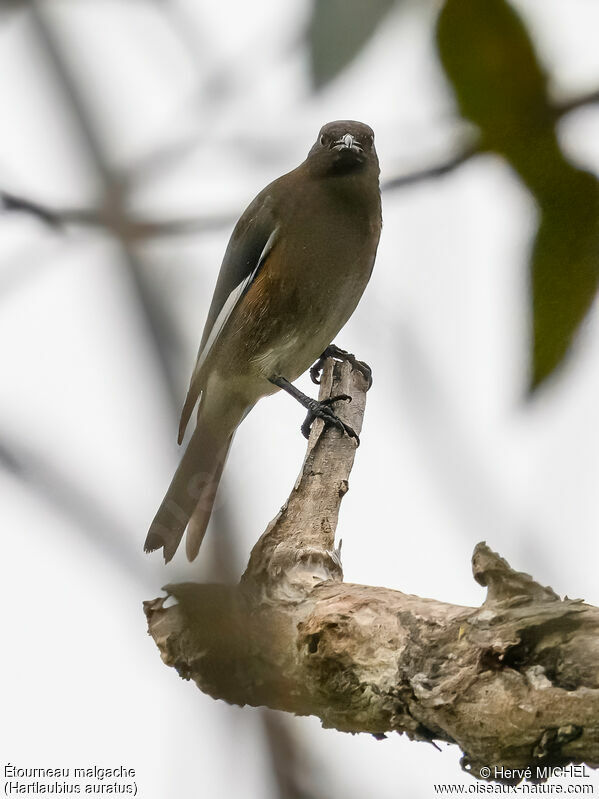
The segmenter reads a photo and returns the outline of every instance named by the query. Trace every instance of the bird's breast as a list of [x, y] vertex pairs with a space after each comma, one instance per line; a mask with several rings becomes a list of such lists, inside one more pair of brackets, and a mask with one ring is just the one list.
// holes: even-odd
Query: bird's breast
[[309, 186], [283, 209], [278, 221], [279, 231], [268, 257], [230, 320], [230, 335], [226, 336], [235, 370], [245, 369], [266, 378], [278, 373], [293, 381], [308, 368], [331, 342], [352, 314], [369, 280], [373, 265], [380, 231], [380, 211], [358, 200], [352, 202], [323, 194], [322, 189], [312, 193]]

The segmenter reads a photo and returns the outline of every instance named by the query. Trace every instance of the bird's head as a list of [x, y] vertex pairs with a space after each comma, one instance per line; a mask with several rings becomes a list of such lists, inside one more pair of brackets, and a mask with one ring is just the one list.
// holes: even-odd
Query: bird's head
[[325, 124], [321, 129], [315, 143], [309, 152], [307, 161], [311, 171], [319, 175], [334, 174], [341, 174], [360, 170], [368, 166], [375, 166], [378, 174], [378, 160], [374, 144], [374, 131], [367, 125], [358, 121], [348, 120], [340, 120]]

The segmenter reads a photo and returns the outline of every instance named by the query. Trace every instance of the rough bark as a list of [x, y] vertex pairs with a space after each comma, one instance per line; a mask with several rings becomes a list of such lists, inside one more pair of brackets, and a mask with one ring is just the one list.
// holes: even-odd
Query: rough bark
[[[404, 732], [413, 740], [456, 742], [463, 752], [462, 767], [474, 775], [486, 777], [483, 767], [513, 769], [531, 768], [531, 779], [543, 779], [543, 768], [573, 763], [599, 764], [599, 610], [579, 600], [563, 599], [513, 568], [481, 542], [472, 558], [474, 578], [489, 591], [481, 608], [456, 606], [384, 588], [344, 583], [339, 552], [333, 547], [340, 502], [347, 491], [356, 442], [317, 421], [313, 429], [302, 471], [288, 500], [253, 549], [246, 572], [237, 586], [189, 583], [165, 587], [178, 604], [164, 607], [165, 597], [144, 603], [149, 629], [165, 662], [210, 695], [238, 705], [266, 706], [298, 714], [318, 716], [326, 727], [381, 736], [392, 731]], [[362, 375], [345, 363], [327, 362], [321, 386], [320, 398], [342, 393], [351, 394], [353, 403], [338, 403], [335, 410], [359, 433], [368, 389]], [[518, 782], [523, 775], [503, 772], [503, 782]]]

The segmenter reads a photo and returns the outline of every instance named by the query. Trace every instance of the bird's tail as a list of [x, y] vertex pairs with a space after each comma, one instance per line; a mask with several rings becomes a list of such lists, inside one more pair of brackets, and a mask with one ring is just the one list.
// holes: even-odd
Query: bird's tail
[[189, 524], [186, 546], [187, 556], [191, 562], [197, 555], [210, 518], [218, 486], [232, 439], [232, 434], [209, 424], [205, 415], [200, 410], [197, 425], [164, 499], [150, 527], [144, 546], [146, 553], [162, 548], [165, 562], [169, 562], [175, 554], [185, 530]]

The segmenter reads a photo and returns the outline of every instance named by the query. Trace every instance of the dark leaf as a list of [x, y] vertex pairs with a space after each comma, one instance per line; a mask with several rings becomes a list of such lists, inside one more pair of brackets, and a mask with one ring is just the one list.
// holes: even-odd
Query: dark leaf
[[573, 338], [593, 301], [597, 289], [599, 253], [599, 194], [597, 182], [593, 176], [563, 164], [563, 181], [551, 201], [548, 195], [544, 197], [541, 220], [531, 259], [531, 280], [533, 307], [533, 347], [531, 391], [540, 385], [565, 358]]
[[520, 19], [504, 0], [447, 0], [440, 16], [437, 29], [438, 50], [446, 73], [452, 83], [461, 113], [480, 127], [487, 147], [502, 152], [512, 146], [522, 133], [535, 126], [545, 127], [551, 120], [551, 113], [546, 100], [546, 77], [537, 60], [532, 44]]
[[599, 278], [599, 185], [592, 175], [576, 168], [566, 159], [559, 146], [555, 128], [557, 115], [547, 96], [546, 77], [525, 26], [506, 0], [447, 0], [438, 20], [437, 41], [441, 61], [454, 90], [461, 113], [480, 128], [481, 148], [498, 153], [507, 160], [534, 196], [540, 212], [540, 224], [533, 246], [530, 266], [533, 321], [530, 378], [530, 391], [534, 390], [562, 363], [580, 326], [594, 299]]
[[312, 81], [315, 88], [320, 88], [338, 75], [354, 58], [368, 41], [380, 23], [394, 5], [397, 0], [313, 0], [313, 9], [308, 31], [308, 38], [310, 53]]

